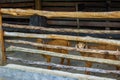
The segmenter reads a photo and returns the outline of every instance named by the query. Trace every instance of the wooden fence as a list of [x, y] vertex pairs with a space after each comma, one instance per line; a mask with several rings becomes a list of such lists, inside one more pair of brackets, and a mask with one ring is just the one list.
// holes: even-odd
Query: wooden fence
[[[4, 65], [6, 62], [6, 58], [8, 59], [21, 61], [25, 63], [29, 64], [48, 65], [61, 68], [74, 69], [74, 70], [87, 71], [101, 73], [109, 73], [120, 74], [120, 71], [118, 70], [108, 70], [98, 69], [83, 67], [79, 67], [60, 65], [51, 63], [39, 62], [34, 62], [21, 59], [18, 58], [6, 57], [5, 52], [4, 41], [7, 42], [11, 43], [24, 44], [25, 44], [38, 47], [44, 47], [58, 49], [63, 49], [71, 51], [73, 50], [74, 51], [84, 52], [88, 54], [106, 54], [120, 56], [120, 51], [103, 50], [85, 49], [81, 49], [73, 47], [55, 46], [53, 46], [45, 44], [40, 44], [32, 42], [20, 40], [4, 40], [4, 35], [5, 36], [10, 37], [15, 37], [30, 38], [34, 38], [53, 39], [61, 39], [73, 41], [78, 41], [90, 43], [103, 44], [107, 44], [120, 47], [120, 41], [118, 40], [106, 39], [91, 37], [72, 36], [65, 35], [49, 34], [37, 34], [29, 33], [13, 32], [9, 32], [3, 31], [2, 26], [2, 25], [5, 27], [16, 28], [21, 29], [21, 28], [25, 29], [26, 28], [32, 30], [40, 30], [54, 32], [60, 31], [61, 32], [66, 32], [85, 33], [89, 33], [89, 32], [93, 34], [96, 33], [100, 34], [104, 33], [111, 34], [120, 34], [119, 30], [112, 30], [114, 31], [108, 30], [88, 30], [84, 31], [86, 30], [62, 29], [52, 28], [48, 28], [36, 26], [35, 26], [15, 25], [11, 24], [2, 23], [2, 14], [6, 14], [16, 16], [29, 16], [36, 15], [43, 16], [49, 18], [70, 18], [97, 18], [95, 19], [102, 18], [106, 18], [111, 19], [120, 18], [120, 13], [119, 11], [107, 12], [57, 12], [45, 11], [31, 10], [13, 9], [1, 9], [0, 20], [0, 65]], [[90, 57], [78, 56], [74, 55], [57, 53], [53, 52], [46, 51], [33, 49], [16, 46], [11, 46], [7, 48], [6, 51], [17, 51], [30, 53], [34, 53], [47, 55], [57, 57], [70, 59], [82, 61], [89, 61], [99, 63], [107, 64], [111, 65], [120, 66], [120, 61], [118, 60], [103, 59]]]

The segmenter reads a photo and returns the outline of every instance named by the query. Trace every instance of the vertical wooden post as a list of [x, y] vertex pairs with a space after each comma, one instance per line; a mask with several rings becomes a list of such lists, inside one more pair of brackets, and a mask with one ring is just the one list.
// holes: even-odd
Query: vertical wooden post
[[4, 35], [2, 27], [2, 19], [1, 8], [0, 10], [0, 65], [4, 65], [6, 62], [6, 58], [4, 45]]
[[37, 10], [41, 10], [41, 0], [35, 0], [35, 9]]
[[[80, 27], [79, 23], [79, 19], [77, 19], [76, 23], [77, 21], [77, 29], [81, 28]], [[78, 4], [76, 4], [75, 8], [76, 6], [76, 12], [80, 11], [78, 9]]]

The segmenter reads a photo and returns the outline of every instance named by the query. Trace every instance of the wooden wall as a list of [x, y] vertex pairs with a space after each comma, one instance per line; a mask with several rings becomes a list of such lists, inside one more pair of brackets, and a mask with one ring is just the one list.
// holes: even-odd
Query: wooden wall
[[[63, 1], [57, 2], [59, 1], [52, 1], [52, 0], [48, 2], [44, 1], [42, 2], [42, 6], [44, 10], [60, 11], [77, 11], [75, 10], [84, 11], [109, 11], [116, 10], [120, 10], [120, 4], [119, 6], [120, 2], [120, 1], [116, 0], [93, 0], [85, 1], [87, 0], [72, 1], [70, 1], [66, 2], [68, 1]], [[80, 7], [79, 8], [79, 9], [76, 8]]]
[[[78, 0], [80, 1], [76, 0], [62, 0], [59, 2], [56, 0], [44, 0], [42, 3], [42, 8], [43, 10], [58, 11], [94, 11], [98, 12], [103, 11], [120, 11], [120, 1], [118, 0]], [[109, 26], [112, 29], [116, 29], [120, 28], [120, 26], [118, 25], [120, 25], [119, 21], [120, 21], [119, 19], [111, 20], [113, 19], [109, 20], [105, 19], [100, 20], [102, 19], [97, 20], [99, 19], [49, 19], [48, 22], [51, 26], [60, 26], [60, 28], [62, 24], [62, 27], [67, 27], [80, 28], [78, 27], [84, 28], [97, 29], [95, 28], [100, 29], [108, 29]]]
[[0, 7], [5, 8], [33, 8], [34, 10], [34, 1], [32, 0], [1, 0], [0, 3]]
[[[58, 0], [60, 1], [56, 0], [42, 0], [41, 4], [41, 8], [42, 10], [53, 11], [120, 11], [120, 0], [78, 0], [80, 1], [76, 0]], [[48, 19], [48, 22], [50, 26], [55, 27], [63, 27], [80, 28], [85, 28], [89, 29], [87, 28], [94, 29], [120, 29], [120, 22], [119, 24], [120, 20], [120, 19], [108, 19], [110, 20], [106, 19], [70, 19], [66, 18], [62, 19], [60, 18], [56, 18], [58, 19]], [[35, 7], [34, 0], [7, 0], [5, 0], [0, 1], [0, 6], [6, 8], [16, 8], [31, 9], [35, 9]], [[4, 21], [7, 22], [12, 23], [14, 22], [18, 24], [28, 24], [29, 22], [29, 18], [24, 18], [26, 17], [19, 18], [19, 20], [18, 20], [14, 17], [12, 17], [12, 20], [10, 16], [8, 17], [9, 16], [4, 16]]]
[[[0, 3], [0, 7], [3, 8], [16, 8], [29, 9], [35, 9], [34, 0], [1, 0]], [[3, 18], [3, 22], [11, 23], [20, 24], [28, 24], [29, 22], [29, 18], [25, 17], [20, 18], [22, 17], [17, 17], [17, 18], [12, 16], [4, 15]]]

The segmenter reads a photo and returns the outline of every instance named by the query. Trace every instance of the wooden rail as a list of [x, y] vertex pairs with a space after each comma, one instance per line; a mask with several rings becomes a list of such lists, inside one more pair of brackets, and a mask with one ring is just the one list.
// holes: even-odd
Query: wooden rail
[[5, 42], [19, 44], [23, 44], [37, 47], [43, 47], [47, 48], [60, 49], [72, 51], [77, 51], [90, 54], [96, 53], [94, 54], [106, 54], [106, 53], [110, 55], [113, 55], [120, 56], [120, 51], [116, 51], [104, 50], [99, 50], [91, 49], [87, 49], [81, 48], [81, 49], [73, 47], [72, 47], [58, 46], [45, 44], [32, 42], [20, 40], [5, 40]]
[[29, 10], [17, 9], [1, 9], [1, 11], [3, 14], [7, 14], [17, 16], [30, 16], [35, 15], [44, 16], [48, 18], [59, 18], [57, 17], [62, 18], [120, 18], [120, 11], [106, 12], [60, 12], [46, 11], [33, 10], [27, 9]]
[[118, 40], [107, 39], [97, 38], [87, 36], [87, 37], [74, 36], [64, 35], [48, 34], [34, 34], [26, 33], [12, 32], [4, 32], [5, 37], [6, 36], [13, 37], [17, 37], [30, 38], [38, 38], [51, 39], [60, 39], [69, 40], [78, 41], [92, 43], [103, 44], [107, 44], [111, 45], [120, 46], [120, 41]]
[[107, 59], [94, 58], [90, 57], [86, 57], [73, 55], [64, 54], [60, 53], [52, 52], [48, 51], [38, 50], [27, 48], [19, 47], [15, 46], [11, 46], [7, 48], [6, 51], [18, 51], [22, 52], [33, 53], [47, 55], [57, 57], [71, 59], [75, 60], [88, 61], [100, 63], [112, 65], [120, 66], [120, 61]]
[[13, 28], [23, 29], [36, 30], [40, 30], [54, 32], [67, 32], [80, 33], [94, 34], [120, 34], [120, 31], [118, 30], [97, 30], [83, 29], [74, 29], [60, 28], [61, 29], [57, 28], [48, 28], [37, 26], [33, 26], [21, 25], [17, 25], [11, 24], [3, 23], [3, 25], [6, 29], [6, 27]]
[[[1, 66], [6, 61], [5, 59], [6, 57], [4, 51], [4, 41], [3, 36], [14, 37], [31, 38], [36, 38], [53, 39], [60, 39], [69, 40], [85, 42], [92, 43], [103, 44], [107, 44], [116, 46], [120, 46], [120, 41], [118, 40], [105, 39], [99, 38], [90, 37], [72, 36], [64, 35], [46, 34], [33, 34], [27, 33], [9, 32], [4, 32], [4, 36], [3, 34], [2, 25], [2, 19], [0, 18], [0, 53], [0, 62]], [[3, 14], [6, 14], [16, 16], [28, 16], [28, 17], [33, 15], [37, 15], [42, 16], [49, 18], [84, 18], [106, 18], [113, 19], [120, 18], [120, 11], [108, 12], [59, 12], [45, 11], [33, 10], [27, 9], [29, 10], [17, 9], [1, 9], [1, 13]], [[20, 47], [14, 46], [12, 46], [8, 48], [7, 47], [6, 51], [17, 51], [30, 53], [34, 53], [47, 55], [57, 57], [70, 59], [83, 61], [87, 61], [99, 63], [107, 64], [111, 65], [120, 66], [120, 61], [116, 60], [104, 59], [89, 57], [79, 56], [64, 54], [52, 52], [40, 50], [31, 49], [27, 48]], [[106, 31], [102, 31], [96, 30], [95, 32], [89, 31], [78, 30], [64, 29], [55, 29], [51, 28], [47, 29], [43, 27], [39, 27], [34, 28], [34, 26], [27, 26], [19, 25], [3, 24], [5, 27], [18, 28], [32, 29], [37, 30], [42, 30], [56, 32], [54, 31], [65, 32], [88, 33], [100, 33], [98, 34], [105, 33], [120, 33], [119, 31], [112, 31], [114, 32]], [[84, 49], [78, 49], [70, 47], [52, 46], [54, 49], [59, 49], [74, 50], [84, 52], [92, 53], [105, 54], [106, 52], [111, 55], [120, 55], [120, 52], [118, 51], [93, 50], [92, 51]], [[39, 47], [45, 47], [49, 48], [50, 46], [50, 45], [46, 45], [34, 43], [24, 41], [6, 40], [6, 42], [18, 43], [27, 44]], [[120, 71], [111, 71], [112, 74], [113, 73], [120, 74]], [[95, 70], [88, 69], [88, 71], [93, 71]], [[108, 72], [104, 72], [104, 70], [103, 73], [110, 73], [108, 70]], [[0, 17], [2, 17], [2, 16], [0, 13]], [[102, 72], [102, 71], [98, 71], [98, 72]], [[81, 69], [83, 68], [78, 68]], [[21, 60], [20, 58], [19, 60]]]
[[120, 71], [114, 70], [109, 70], [99, 69], [89, 68], [85, 67], [81, 67], [69, 66], [63, 65], [52, 63], [50, 63], [38, 61], [27, 60], [20, 58], [11, 57], [7, 57], [7, 59], [14, 61], [19, 61], [26, 64], [38, 65], [49, 66], [55, 67], [58, 68], [69, 69], [73, 70], [86, 71], [94, 72], [108, 74], [112, 74], [110, 73], [116, 74], [120, 74]]

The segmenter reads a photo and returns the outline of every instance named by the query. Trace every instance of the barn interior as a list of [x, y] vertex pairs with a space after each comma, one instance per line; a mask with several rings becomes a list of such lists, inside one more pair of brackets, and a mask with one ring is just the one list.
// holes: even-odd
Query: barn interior
[[[53, 17], [49, 18], [44, 16], [44, 13], [42, 17], [36, 13], [36, 14], [29, 16], [18, 16], [10, 15], [9, 13], [5, 14], [4, 15], [5, 12], [2, 13], [2, 22], [4, 34], [7, 35], [4, 37], [5, 43], [5, 48], [7, 48], [5, 52], [7, 57], [7, 64], [17, 64], [27, 66], [31, 66], [33, 67], [47, 69], [49, 65], [53, 66], [51, 70], [55, 71], [53, 70], [63, 71], [75, 74], [85, 74], [87, 70], [91, 72], [87, 75], [100, 77], [102, 78], [100, 80], [110, 80], [106, 78], [108, 78], [115, 80], [120, 80], [120, 69], [116, 70], [116, 65], [119, 65], [120, 61], [120, 51], [119, 53], [120, 47], [120, 30], [120, 17], [116, 17], [120, 15], [119, 13], [120, 9], [120, 1], [118, 0], [1, 0], [0, 3], [1, 11], [7, 10], [11, 12], [12, 14], [12, 8], [14, 11], [14, 9], [19, 12], [19, 8], [21, 10], [35, 10], [44, 11], [52, 12], [84, 12], [96, 12], [101, 13], [108, 12], [108, 15], [113, 12], [117, 13], [114, 18], [105, 17], [99, 18], [85, 18]], [[45, 63], [46, 61], [44, 57], [42, 55], [38, 54], [34, 54], [35, 51], [34, 50], [30, 52], [29, 50], [32, 49], [39, 49], [37, 45], [37, 39], [31, 34], [36, 34], [38, 36], [39, 34], [47, 36], [48, 35], [57, 35], [57, 38], [53, 36], [52, 39], [48, 38], [43, 38], [44, 43], [48, 44], [51, 40], [58, 39], [64, 39], [68, 40], [70, 44], [69, 49], [65, 47], [61, 48], [58, 44], [55, 49], [67, 49], [69, 55], [73, 55], [73, 54], [77, 57], [72, 56], [72, 59], [70, 61], [70, 65], [67, 65], [67, 59], [63, 65], [59, 64], [61, 57], [53, 55], [50, 65], [49, 63]], [[80, 39], [80, 42], [83, 42], [88, 45], [80, 49], [82, 50], [78, 50], [75, 45], [79, 43], [79, 39]], [[94, 54], [99, 53], [107, 55], [108, 56], [102, 56], [102, 59], [97, 57], [95, 57], [96, 62], [95, 60], [94, 62], [94, 56], [92, 56], [92, 51], [93, 53]], [[90, 61], [94, 63], [92, 67], [86, 67], [85, 65], [88, 60], [89, 62], [89, 59], [85, 58], [86, 57], [91, 58]], [[110, 58], [114, 56], [110, 56], [109, 60], [109, 54], [113, 54], [117, 55], [118, 59], [114, 59], [115, 63], [109, 62], [112, 58]], [[84, 59], [82, 61], [82, 51], [85, 52], [90, 53], [89, 55], [85, 56], [83, 56]], [[26, 37], [27, 33], [32, 36], [31, 38], [25, 37], [20, 37], [25, 35]], [[45, 52], [41, 52], [49, 49], [44, 48], [46, 49], [40, 49], [41, 53], [45, 53]], [[31, 46], [32, 44], [25, 42], [26, 41], [33, 42], [34, 46]], [[66, 79], [60, 78], [60, 80], [75, 80], [73, 79]], [[90, 77], [90, 80], [94, 80], [99, 80], [99, 78], [94, 79]], [[89, 46], [93, 46], [93, 49], [89, 49]], [[55, 53], [50, 51], [51, 55]], [[15, 34], [13, 38], [12, 32]], [[89, 80], [89, 77], [84, 79]], [[19, 33], [26, 33], [24, 34], [17, 34]], [[48, 45], [41, 45], [45, 47]], [[98, 49], [95, 47], [99, 45]], [[24, 51], [19, 51], [22, 50], [26, 50], [26, 52]], [[25, 28], [19, 28], [23, 26]], [[108, 43], [106, 44], [101, 44], [103, 43]], [[24, 48], [29, 48], [27, 49], [22, 49]], [[81, 59], [77, 59], [80, 57], [81, 57]], [[59, 34], [61, 37], [59, 38]], [[18, 52], [17, 50], [13, 49], [18, 49]], [[79, 78], [82, 80], [85, 80], [83, 79]], [[31, 29], [27, 28], [30, 27]], [[79, 38], [78, 40], [77, 37], [79, 37]], [[48, 46], [47, 48], [49, 48], [49, 45]], [[53, 47], [55, 46], [50, 45]], [[81, 40], [82, 37], [83, 40]], [[36, 28], [31, 28], [34, 27]], [[30, 45], [25, 45], [28, 44]], [[33, 54], [28, 54], [31, 53]], [[64, 54], [63, 57], [65, 56]], [[79, 57], [77, 58], [78, 55]], [[96, 70], [91, 70], [94, 69]], [[47, 12], [45, 14], [46, 15]]]

